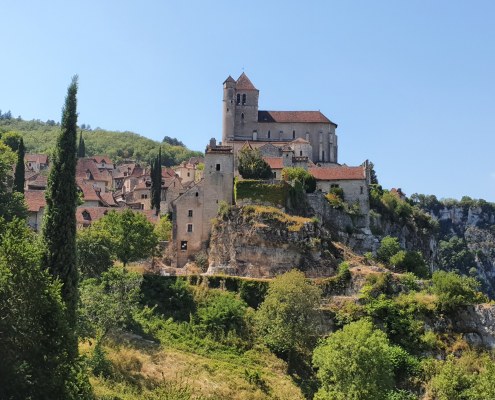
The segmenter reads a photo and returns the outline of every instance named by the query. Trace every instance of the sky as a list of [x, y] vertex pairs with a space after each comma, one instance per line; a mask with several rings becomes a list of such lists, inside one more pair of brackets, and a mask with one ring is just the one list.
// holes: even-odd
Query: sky
[[131, 131], [159, 141], [166, 135], [178, 138], [193, 150], [203, 150], [211, 136], [221, 141], [222, 83], [230, 74], [236, 79], [244, 71], [260, 91], [259, 108], [269, 110], [319, 110], [338, 125], [339, 162], [357, 166], [367, 159], [373, 162], [380, 182], [385, 188], [400, 187], [408, 195], [415, 193], [434, 194], [439, 198], [460, 198], [465, 195], [495, 202], [495, 164], [492, 156], [495, 146], [495, 1], [415, 0], [402, 1], [266, 0], [234, 1], [98, 0], [51, 1], [3, 0], [1, 10], [0, 108], [24, 119], [60, 120], [66, 90], [74, 73], [79, 75], [78, 111], [79, 122], [110, 130]]

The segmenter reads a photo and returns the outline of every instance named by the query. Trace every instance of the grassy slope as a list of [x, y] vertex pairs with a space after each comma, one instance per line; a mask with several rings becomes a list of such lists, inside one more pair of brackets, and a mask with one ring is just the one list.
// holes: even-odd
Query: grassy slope
[[[83, 131], [83, 137], [85, 141], [87, 156], [105, 154], [110, 156], [114, 161], [129, 158], [141, 161], [148, 161], [157, 154], [159, 146], [162, 145], [162, 152], [165, 156], [165, 162], [167, 166], [175, 165], [193, 156], [201, 156], [202, 152], [196, 152], [180, 146], [172, 146], [167, 143], [160, 143], [131, 132], [116, 132], [100, 129], [88, 131], [88, 130]], [[47, 124], [43, 122], [34, 120], [30, 121], [12, 119], [10, 120], [0, 120], [0, 132], [6, 132], [13, 131], [22, 134], [28, 152], [49, 154], [54, 147], [57, 135], [61, 127]]]

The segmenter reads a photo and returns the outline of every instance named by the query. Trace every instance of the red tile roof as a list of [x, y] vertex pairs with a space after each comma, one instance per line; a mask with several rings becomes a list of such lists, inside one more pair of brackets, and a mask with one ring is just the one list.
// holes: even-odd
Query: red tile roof
[[48, 156], [44, 154], [36, 154], [28, 153], [26, 154], [25, 155], [25, 162], [36, 162], [42, 164], [48, 164]]
[[30, 187], [43, 188], [44, 190], [47, 186], [47, 177], [43, 175], [39, 174], [35, 174], [26, 179], [27, 186]]
[[28, 207], [28, 211], [33, 212], [37, 212], [42, 208], [46, 207], [45, 191], [39, 190], [27, 190], [24, 192], [24, 196]]
[[111, 207], [113, 207], [117, 206], [117, 203], [116, 203], [112, 192], [100, 192], [100, 196], [103, 201], [107, 205]]
[[336, 167], [317, 167], [309, 168], [308, 171], [318, 180], [362, 180], [366, 179], [365, 168], [361, 166], [357, 167], [350, 167], [338, 166]]
[[269, 165], [272, 170], [275, 169], [282, 169], [284, 168], [283, 163], [283, 158], [281, 157], [263, 157], [263, 158]]
[[239, 76], [239, 77], [237, 81], [236, 82], [236, 89], [239, 90], [257, 90], [244, 72]]
[[92, 157], [96, 162], [100, 164], [103, 160], [104, 161], [106, 165], [107, 164], [113, 165], [113, 163], [109, 156], [105, 155], [96, 155]]
[[76, 173], [76, 178], [83, 179], [87, 179], [87, 170], [92, 174], [93, 180], [98, 181], [111, 182], [112, 178], [108, 170], [104, 169], [101, 172], [98, 168], [94, 159], [90, 158], [79, 158], [77, 162]]
[[306, 140], [302, 138], [298, 138], [294, 140], [290, 143], [301, 144], [308, 144], [310, 143]]
[[262, 123], [267, 122], [290, 123], [330, 123], [336, 125], [325, 116], [319, 111], [258, 111], [258, 122]]
[[91, 184], [83, 182], [80, 178], [77, 181], [77, 185], [82, 192], [84, 201], [99, 201], [100, 199], [95, 189]]

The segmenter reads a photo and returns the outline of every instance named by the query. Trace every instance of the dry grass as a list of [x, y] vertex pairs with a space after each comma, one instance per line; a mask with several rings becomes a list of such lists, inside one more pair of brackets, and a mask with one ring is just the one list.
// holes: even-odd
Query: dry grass
[[313, 222], [310, 218], [289, 215], [274, 207], [258, 205], [243, 206], [243, 212], [244, 216], [253, 218], [255, 219], [254, 224], [258, 226], [264, 225], [264, 222], [272, 221], [276, 221], [285, 225], [288, 231], [299, 232], [304, 225]]

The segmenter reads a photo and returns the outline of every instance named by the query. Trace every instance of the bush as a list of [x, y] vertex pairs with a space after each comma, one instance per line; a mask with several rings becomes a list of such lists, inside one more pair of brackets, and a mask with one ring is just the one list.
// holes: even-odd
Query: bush
[[390, 258], [390, 265], [394, 266], [398, 269], [413, 273], [417, 276], [421, 278], [427, 278], [429, 275], [429, 270], [420, 252], [416, 251], [407, 251], [401, 250]]
[[390, 236], [385, 236], [381, 241], [380, 246], [377, 251], [377, 259], [387, 264], [389, 264], [391, 257], [398, 253], [401, 249], [398, 239]]
[[316, 179], [306, 170], [300, 167], [287, 167], [282, 170], [282, 175], [284, 180], [289, 181], [297, 181], [302, 184], [306, 193], [313, 193], [316, 189]]
[[266, 161], [264, 161], [258, 149], [252, 149], [247, 147], [241, 149], [238, 153], [238, 170], [240, 175], [245, 179], [269, 179], [273, 177], [272, 171], [270, 167]]

